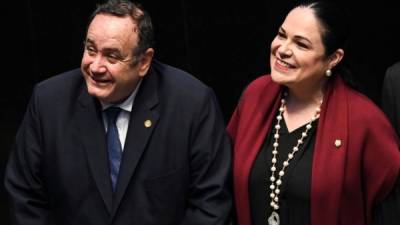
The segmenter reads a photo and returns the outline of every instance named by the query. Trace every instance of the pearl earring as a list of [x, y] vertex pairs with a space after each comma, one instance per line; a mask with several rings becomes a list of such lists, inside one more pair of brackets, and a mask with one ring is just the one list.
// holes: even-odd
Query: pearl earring
[[327, 69], [329, 70], [326, 70], [325, 74], [328, 78], [329, 77], [333, 74], [332, 73], [331, 69]]

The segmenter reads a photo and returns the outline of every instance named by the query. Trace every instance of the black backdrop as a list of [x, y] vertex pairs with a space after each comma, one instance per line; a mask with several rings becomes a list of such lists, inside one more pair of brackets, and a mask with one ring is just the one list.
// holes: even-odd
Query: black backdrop
[[[249, 1], [238, 3], [231, 1], [205, 0], [201, 1], [173, 0], [168, 1], [142, 0], [142, 3], [152, 16], [156, 32], [156, 59], [183, 69], [191, 73], [214, 89], [221, 105], [226, 120], [228, 120], [243, 89], [254, 78], [269, 71], [269, 45], [288, 8], [291, 0], [261, 1]], [[2, 36], [6, 38], [3, 47], [3, 69], [0, 96], [1, 111], [0, 118], [0, 181], [4, 179], [4, 169], [13, 140], [35, 83], [56, 74], [79, 66], [81, 57], [84, 37], [88, 17], [99, 1], [91, 0], [50, 1], [46, 0], [22, 0], [3, 3], [5, 19], [3, 19]], [[366, 2], [362, 3], [345, 1], [353, 28], [349, 49], [345, 56], [360, 85], [362, 92], [379, 104], [382, 80], [387, 67], [400, 59], [400, 47], [400, 8], [389, 2]], [[9, 224], [6, 215], [8, 210], [3, 183], [0, 187], [0, 224]]]

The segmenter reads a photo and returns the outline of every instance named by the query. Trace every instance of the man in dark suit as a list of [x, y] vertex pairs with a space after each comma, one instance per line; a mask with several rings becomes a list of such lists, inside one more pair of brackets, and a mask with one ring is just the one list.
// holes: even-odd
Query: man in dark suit
[[400, 136], [400, 62], [396, 63], [387, 69], [384, 81], [382, 95], [382, 103], [383, 111], [387, 114], [398, 135]]
[[61, 74], [42, 82], [35, 87], [25, 117], [17, 134], [15, 146], [10, 157], [5, 178], [5, 185], [10, 198], [12, 225], [59, 225], [63, 224], [84, 225], [94, 225], [113, 224], [117, 225], [184, 224], [221, 225], [227, 222], [231, 208], [230, 178], [231, 152], [222, 117], [212, 90], [185, 72], [153, 60], [152, 27], [148, 14], [137, 5], [123, 0], [109, 2], [99, 6], [94, 13], [88, 28], [81, 68]]

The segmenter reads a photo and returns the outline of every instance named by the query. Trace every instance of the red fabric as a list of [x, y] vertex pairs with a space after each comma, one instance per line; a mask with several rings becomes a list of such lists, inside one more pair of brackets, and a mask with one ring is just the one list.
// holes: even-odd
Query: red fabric
[[[400, 173], [400, 162], [399, 141], [393, 129], [384, 115], [373, 103], [361, 94], [347, 87], [339, 77], [331, 81], [324, 98], [317, 130], [312, 169], [311, 196], [311, 225], [336, 225], [340, 224], [349, 225], [370, 225], [372, 221], [371, 214], [373, 204], [386, 196], [391, 189]], [[238, 225], [251, 225], [251, 216], [249, 204], [249, 198], [248, 181], [251, 168], [255, 159], [274, 120], [274, 116], [280, 104], [281, 86], [271, 81], [270, 76], [262, 76], [251, 84], [244, 92], [227, 128], [234, 144], [234, 160], [233, 164], [234, 182], [234, 192]], [[341, 145], [338, 149], [334, 144], [336, 140], [341, 140]]]

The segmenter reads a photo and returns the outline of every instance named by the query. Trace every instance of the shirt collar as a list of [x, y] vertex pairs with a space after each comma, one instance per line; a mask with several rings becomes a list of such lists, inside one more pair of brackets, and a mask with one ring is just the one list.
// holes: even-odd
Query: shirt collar
[[141, 84], [142, 80], [140, 80], [137, 85], [135, 89], [128, 98], [121, 103], [117, 104], [113, 104], [107, 103], [100, 101], [102, 108], [103, 111], [112, 106], [121, 108], [123, 110], [129, 112], [133, 111], [132, 110], [133, 103], [135, 99], [137, 93]]

